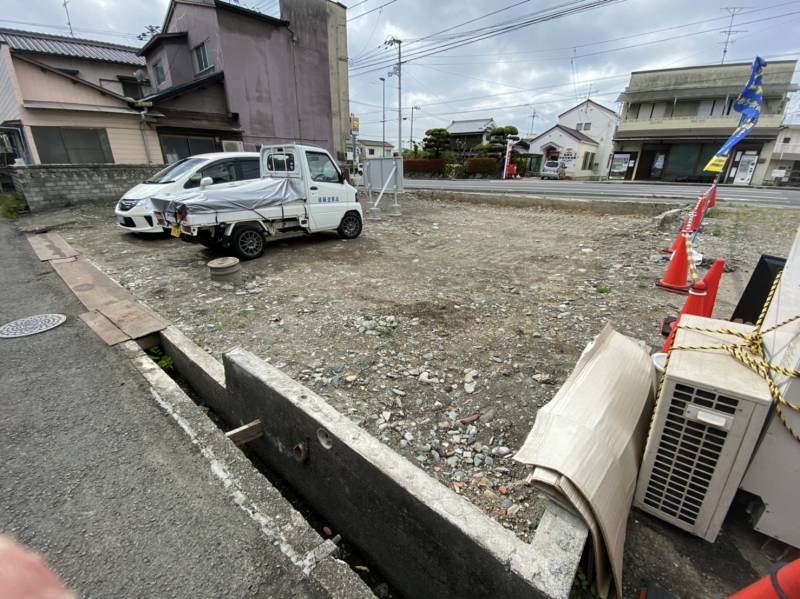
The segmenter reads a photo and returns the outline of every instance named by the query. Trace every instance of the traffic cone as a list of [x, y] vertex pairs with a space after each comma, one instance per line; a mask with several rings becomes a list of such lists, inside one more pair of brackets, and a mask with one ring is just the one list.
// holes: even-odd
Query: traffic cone
[[709, 192], [709, 198], [708, 209], [712, 208], [716, 205], [717, 193], [717, 185], [716, 180], [712, 185], [712, 186]]
[[664, 275], [655, 285], [660, 288], [675, 293], [684, 294], [689, 290], [688, 277], [688, 271], [689, 267], [687, 253], [685, 234], [681, 234], [681, 242], [673, 253]]
[[677, 328], [680, 316], [679, 315], [678, 319], [672, 321], [669, 325], [670, 331], [666, 338], [661, 350], [662, 353], [668, 353], [670, 350], [673, 343]]
[[706, 300], [708, 296], [706, 283], [702, 280], [698, 280], [689, 288], [688, 296], [680, 312], [680, 317], [686, 314], [698, 316], [703, 316], [704, 314]]
[[706, 274], [703, 280], [706, 284], [707, 294], [704, 306], [704, 310], [702, 316], [711, 317], [713, 312], [717, 292], [721, 279], [725, 264], [724, 259], [716, 259]]
[[758, 581], [730, 596], [729, 599], [769, 599], [792, 598], [800, 597], [800, 558], [795, 560], [775, 570], [773, 574], [764, 577]]

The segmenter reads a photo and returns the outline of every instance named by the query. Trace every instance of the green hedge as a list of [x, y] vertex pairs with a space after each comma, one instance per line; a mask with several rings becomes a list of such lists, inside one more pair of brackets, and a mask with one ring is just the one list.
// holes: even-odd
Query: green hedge
[[467, 160], [465, 166], [465, 171], [467, 175], [476, 174], [497, 174], [498, 172], [497, 159], [490, 157], [472, 157]]
[[432, 173], [441, 174], [444, 166], [444, 160], [440, 158], [434, 158], [430, 159], [404, 159], [403, 164], [405, 174], [406, 173]]

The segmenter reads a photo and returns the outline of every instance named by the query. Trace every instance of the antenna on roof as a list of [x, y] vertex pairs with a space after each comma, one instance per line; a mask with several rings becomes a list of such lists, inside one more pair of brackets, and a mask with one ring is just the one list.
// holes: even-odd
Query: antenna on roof
[[731, 35], [737, 33], [743, 33], [747, 30], [733, 30], [734, 19], [736, 14], [749, 7], [737, 6], [731, 7], [724, 7], [723, 10], [727, 10], [730, 15], [730, 21], [727, 29], [721, 32], [725, 37], [723, 44], [723, 51], [720, 65], [724, 63], [727, 54], [729, 45], [736, 40], [731, 40]]
[[68, 27], [69, 27], [70, 36], [75, 37], [72, 26], [69, 12], [68, 7], [69, 0], [63, 0], [63, 6], [66, 14]]

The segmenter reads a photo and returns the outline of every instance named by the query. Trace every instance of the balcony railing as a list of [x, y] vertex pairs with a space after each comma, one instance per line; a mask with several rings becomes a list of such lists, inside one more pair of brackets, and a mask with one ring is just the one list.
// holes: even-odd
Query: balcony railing
[[[737, 125], [741, 116], [737, 115], [704, 117], [696, 116], [674, 117], [655, 119], [645, 119], [637, 120], [633, 119], [623, 120], [619, 123], [618, 131], [654, 131], [674, 129], [701, 128], [705, 129], [716, 128], [733, 130]], [[780, 126], [783, 118], [783, 114], [762, 114], [756, 127], [776, 127]]]
[[800, 143], [795, 144], [787, 143], [789, 144], [781, 143], [776, 144], [773, 152], [773, 156], [779, 157], [783, 154], [784, 155], [800, 155]]

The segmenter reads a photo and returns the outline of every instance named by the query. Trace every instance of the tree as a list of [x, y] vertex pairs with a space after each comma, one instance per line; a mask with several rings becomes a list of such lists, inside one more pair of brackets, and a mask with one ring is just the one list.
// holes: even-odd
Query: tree
[[137, 35], [137, 40], [144, 41], [149, 40], [156, 35], [160, 33], [160, 26], [156, 25], [145, 25], [145, 31]]
[[506, 147], [509, 140], [515, 141], [519, 141], [518, 130], [512, 125], [497, 127], [490, 132], [490, 137], [488, 143], [479, 145], [474, 148], [477, 153], [484, 156], [488, 156], [496, 158], [500, 160], [505, 158]]
[[433, 128], [426, 131], [423, 141], [423, 149], [430, 156], [436, 158], [441, 157], [441, 154], [449, 149], [450, 140], [448, 131], [444, 128]]

